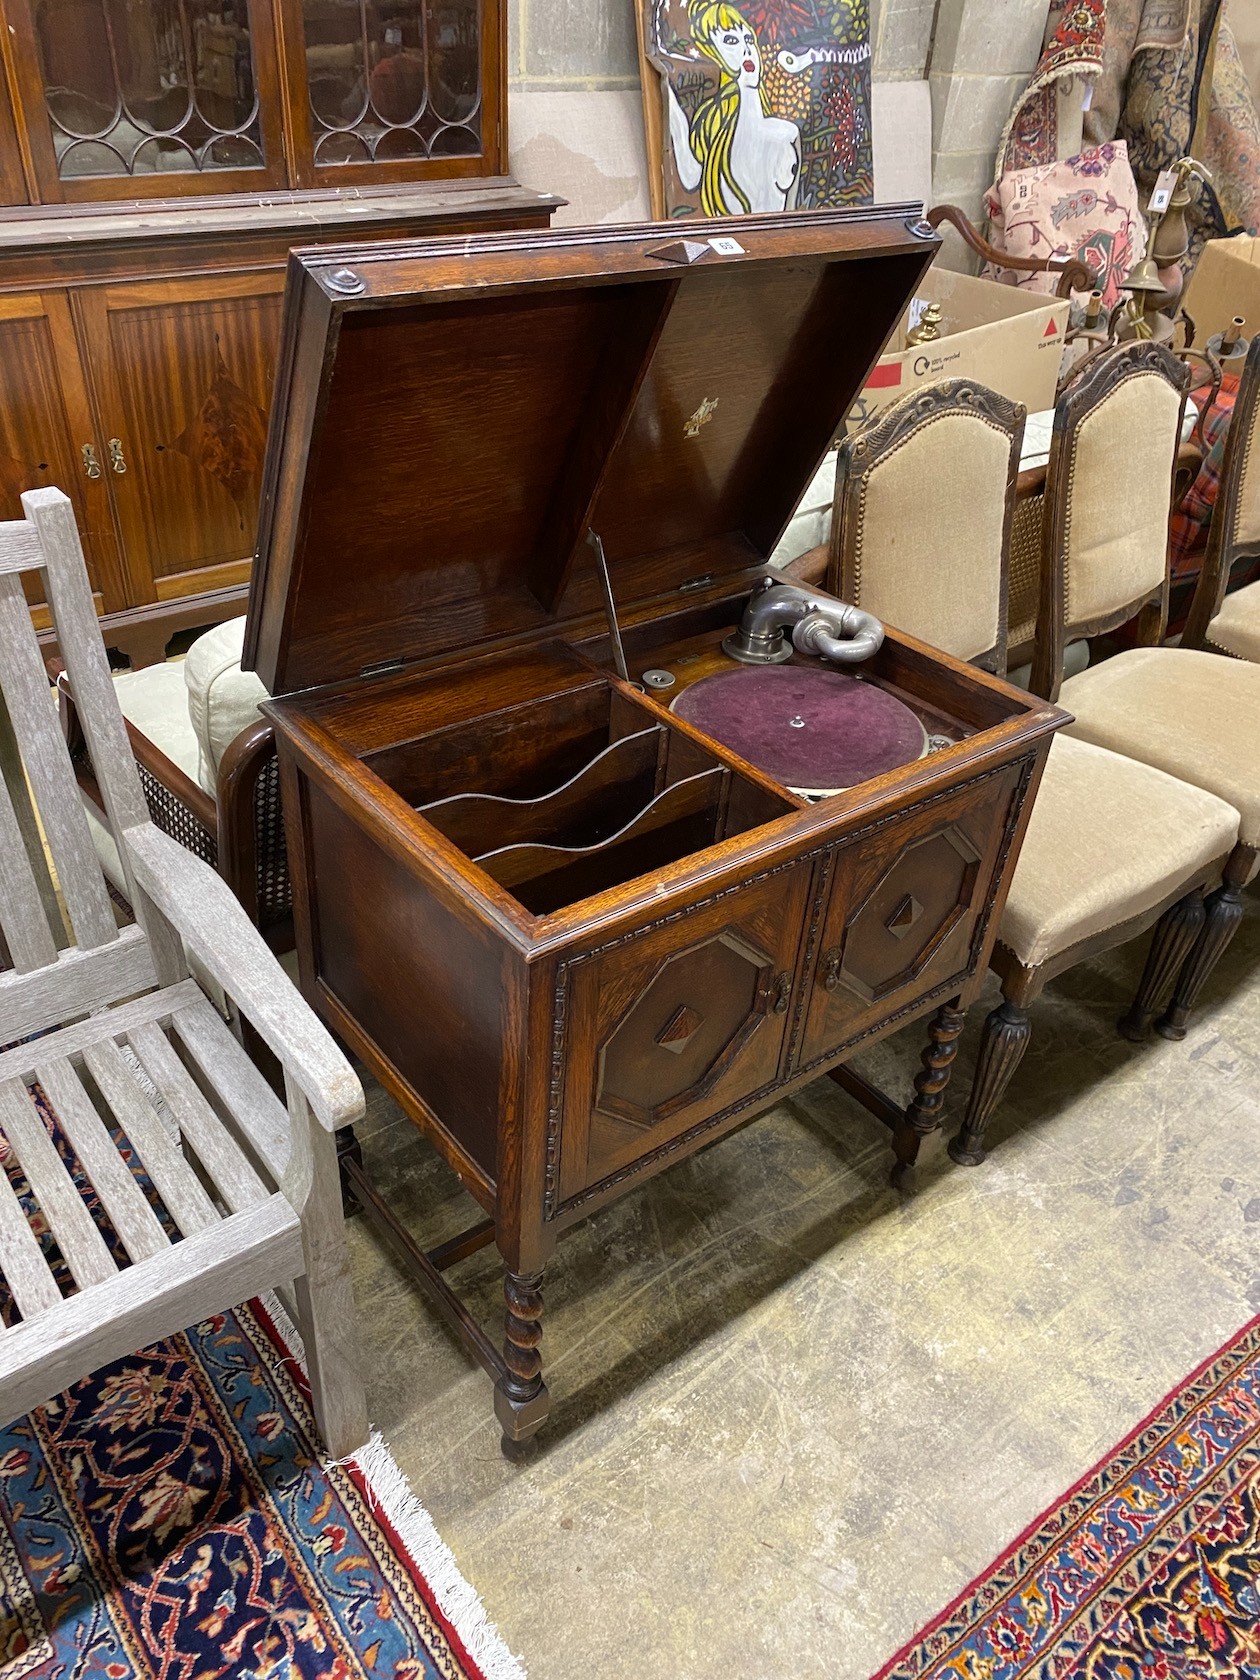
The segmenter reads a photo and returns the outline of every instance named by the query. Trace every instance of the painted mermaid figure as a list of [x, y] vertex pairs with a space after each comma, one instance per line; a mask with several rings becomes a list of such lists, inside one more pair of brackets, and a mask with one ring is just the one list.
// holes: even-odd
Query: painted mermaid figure
[[800, 133], [795, 123], [771, 115], [768, 98], [762, 83], [762, 57], [755, 32], [740, 13], [724, 0], [704, 0], [689, 11], [692, 36], [699, 50], [719, 67], [718, 89], [698, 106], [690, 125], [667, 79], [671, 144], [678, 173], [686, 192], [700, 191], [700, 209], [707, 216], [787, 210], [795, 206], [800, 166]]

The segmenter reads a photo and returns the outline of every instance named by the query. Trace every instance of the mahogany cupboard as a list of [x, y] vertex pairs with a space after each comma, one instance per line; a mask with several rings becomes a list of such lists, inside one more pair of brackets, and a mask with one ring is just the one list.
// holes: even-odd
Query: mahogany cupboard
[[505, 175], [503, 16], [498, 0], [392, 0], [389, 6], [352, 7], [321, 0], [0, 0], [0, 427], [0, 518], [18, 518], [21, 490], [55, 482], [73, 496], [108, 642], [142, 664], [159, 657], [173, 630], [239, 613], [246, 596], [288, 249], [296, 243], [547, 225], [557, 200], [525, 190]]
[[[544, 1265], [562, 1230], [906, 1021], [935, 1011], [915, 1098], [905, 1114], [842, 1069], [842, 1079], [891, 1124], [901, 1178], [939, 1114], [964, 1010], [979, 987], [1040, 771], [1062, 712], [769, 571], [766, 560], [938, 243], [906, 209], [715, 220], [701, 240], [653, 226], [293, 253], [244, 659], [266, 682], [279, 747], [302, 987], [462, 1177], [487, 1219], [437, 1250], [423, 1253], [348, 1151], [346, 1177], [496, 1382], [496, 1408], [509, 1448], [530, 1439], [548, 1412], [539, 1349]], [[446, 1286], [441, 1269], [491, 1240], [506, 1263], [505, 1339], [501, 1353]]]

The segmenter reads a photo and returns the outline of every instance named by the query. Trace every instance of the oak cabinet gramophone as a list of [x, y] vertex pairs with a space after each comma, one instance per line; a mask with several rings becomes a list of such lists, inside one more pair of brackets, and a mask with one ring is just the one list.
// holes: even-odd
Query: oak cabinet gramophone
[[[705, 222], [703, 229], [649, 226], [314, 250], [292, 256], [245, 657], [273, 693], [305, 992], [453, 1166], [488, 1216], [464, 1237], [424, 1255], [351, 1156], [348, 1181], [406, 1247], [412, 1268], [496, 1380], [496, 1407], [508, 1443], [526, 1441], [547, 1415], [539, 1349], [544, 1264], [563, 1229], [913, 1017], [936, 1011], [914, 1101], [904, 1115], [850, 1073], [842, 1080], [891, 1124], [902, 1176], [936, 1123], [964, 1008], [978, 989], [1042, 763], [1061, 713], [985, 674], [775, 576], [766, 560], [938, 244], [910, 208]], [[506, 1340], [501, 1354], [444, 1285], [441, 1267], [493, 1239], [506, 1265]]]

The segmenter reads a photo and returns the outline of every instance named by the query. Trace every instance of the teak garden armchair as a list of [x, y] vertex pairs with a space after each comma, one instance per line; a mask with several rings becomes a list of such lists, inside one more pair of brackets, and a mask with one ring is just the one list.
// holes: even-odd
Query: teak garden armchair
[[[1260, 846], [1260, 666], [1193, 649], [1163, 647], [1169, 590], [1168, 516], [1188, 371], [1167, 348], [1147, 342], [1124, 345], [1089, 364], [1058, 405], [1048, 473], [1044, 594], [1031, 687], [1076, 714], [1066, 733], [1190, 783], [1232, 806], [1240, 816], [1239, 835], [1188, 958], [1181, 968], [1168, 1009], [1155, 1024], [1166, 1037], [1181, 1038], [1199, 990], [1242, 919], [1239, 891], [1254, 872]], [[1103, 634], [1135, 619], [1140, 644], [1062, 681], [1063, 653], [1068, 638]], [[1127, 1030], [1139, 1036], [1148, 1023], [1132, 1016]]]
[[[306, 1346], [316, 1414], [330, 1453], [340, 1457], [362, 1445], [367, 1433], [332, 1131], [362, 1114], [363, 1092], [349, 1064], [297, 993], [219, 876], [151, 823], [109, 675], [70, 501], [55, 489], [24, 494], [25, 520], [0, 525], [0, 687], [12, 732], [0, 787], [0, 925], [10, 965], [0, 982], [0, 1125], [29, 1188], [22, 1198], [0, 1172], [0, 1268], [20, 1322], [0, 1330], [0, 1422], [23, 1414], [102, 1365], [265, 1289], [289, 1285]], [[118, 929], [56, 716], [22, 588], [23, 572], [41, 571], [137, 923]], [[185, 949], [236, 1004], [284, 1066], [288, 1111], [272, 1093], [187, 968]], [[31, 1084], [41, 1086], [82, 1174], [77, 1184], [32, 1100]], [[66, 1295], [32, 1227], [42, 1213], [76, 1290]], [[91, 1185], [127, 1258], [105, 1240], [80, 1191]], [[26, 784], [43, 830], [66, 915], [51, 896]], [[147, 1195], [116, 1140], [126, 1138], [155, 1196]]]
[[1240, 382], [1226, 442], [1206, 552], [1181, 645], [1187, 648], [1212, 650], [1255, 663], [1260, 661], [1260, 580], [1227, 594], [1235, 565], [1260, 559], [1260, 332], [1251, 341]]

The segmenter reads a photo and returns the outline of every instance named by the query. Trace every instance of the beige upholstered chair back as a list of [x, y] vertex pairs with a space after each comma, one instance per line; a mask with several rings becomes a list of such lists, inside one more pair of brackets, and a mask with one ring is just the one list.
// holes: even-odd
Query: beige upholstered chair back
[[1057, 404], [1047, 473], [1043, 523], [1042, 596], [1031, 682], [1033, 691], [1047, 698], [1057, 697], [1067, 642], [1103, 633], [1138, 617], [1139, 640], [1150, 645], [1162, 641], [1167, 618], [1169, 525], [1174, 472], [1190, 371], [1168, 347], [1138, 340], [1107, 351], [1084, 364], [1064, 390]]
[[1235, 562], [1260, 557], [1260, 332], [1252, 339], [1240, 382], [1226, 439], [1209, 541], [1183, 640], [1184, 645], [1199, 648], [1211, 641], [1207, 626], [1221, 609]]
[[[1232, 548], [1260, 546], [1260, 401], [1253, 400], [1239, 435], [1239, 487], [1235, 505], [1231, 510], [1233, 517], [1226, 537]], [[1254, 365], [1252, 384], [1260, 387], [1260, 359], [1255, 348], [1260, 342], [1260, 336], [1254, 341], [1248, 361]]]
[[958, 657], [1000, 671], [1005, 666], [1007, 550], [1025, 409], [973, 382], [955, 379], [912, 393], [845, 441], [839, 451], [830, 574], [835, 592], [895, 627]]
[[1186, 371], [1171, 357], [1167, 366], [1144, 353], [1157, 347], [1137, 344], [1104, 357], [1085, 374], [1078, 402], [1067, 395], [1058, 408], [1048, 481], [1054, 484], [1049, 496], [1061, 530], [1064, 623], [1069, 633], [1094, 629], [1118, 613], [1128, 614], [1164, 585], [1167, 567], [1172, 481], [1185, 398]]

